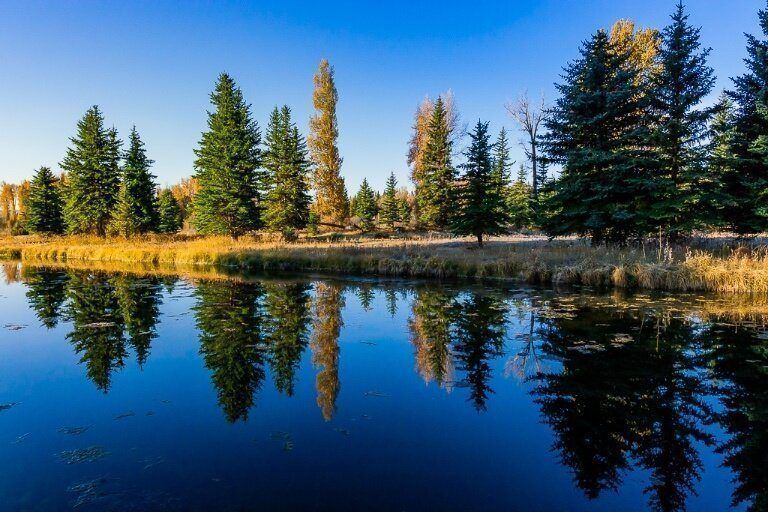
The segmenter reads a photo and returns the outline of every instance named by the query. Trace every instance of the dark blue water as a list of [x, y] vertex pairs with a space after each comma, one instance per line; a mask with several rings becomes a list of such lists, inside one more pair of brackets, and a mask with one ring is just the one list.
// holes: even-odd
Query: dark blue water
[[738, 303], [691, 296], [622, 296], [496, 287], [289, 277], [202, 279], [27, 267], [9, 263], [0, 292], [0, 511], [220, 510], [417, 511], [707, 511], [768, 510], [768, 342], [759, 305], [745, 299]]

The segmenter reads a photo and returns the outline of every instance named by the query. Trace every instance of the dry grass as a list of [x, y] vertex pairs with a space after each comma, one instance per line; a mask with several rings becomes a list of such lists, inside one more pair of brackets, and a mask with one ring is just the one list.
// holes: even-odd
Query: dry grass
[[357, 238], [338, 241], [303, 241], [295, 243], [270, 242], [253, 238], [244, 238], [236, 241], [223, 237], [154, 236], [130, 240], [83, 237], [65, 237], [45, 238], [28, 236], [0, 238], [0, 258], [19, 259], [30, 262], [99, 262], [176, 270], [211, 268], [257, 271], [304, 271], [406, 277], [443, 278], [511, 278], [533, 283], [662, 290], [768, 294], [768, 252], [757, 243], [749, 247], [740, 246], [727, 238], [705, 238], [670, 251], [661, 262], [651, 246], [621, 249], [590, 246], [582, 240], [572, 239], [549, 241], [539, 237], [508, 237], [491, 241], [481, 250], [468, 241], [442, 238], [398, 239]]

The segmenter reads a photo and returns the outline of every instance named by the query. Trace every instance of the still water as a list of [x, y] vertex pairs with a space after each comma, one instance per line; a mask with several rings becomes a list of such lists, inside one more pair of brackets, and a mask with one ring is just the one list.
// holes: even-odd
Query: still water
[[322, 511], [763, 511], [768, 509], [768, 337], [764, 301], [679, 295], [608, 295], [582, 290], [568, 292], [514, 287], [332, 279], [315, 277], [179, 276], [4, 265], [0, 297], [0, 511], [251, 511], [315, 510]]

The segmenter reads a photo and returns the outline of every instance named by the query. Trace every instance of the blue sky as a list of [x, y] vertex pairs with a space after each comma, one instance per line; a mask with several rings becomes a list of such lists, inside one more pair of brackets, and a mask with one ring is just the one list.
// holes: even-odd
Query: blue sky
[[[553, 86], [566, 62], [578, 56], [579, 43], [600, 27], [608, 27], [618, 18], [631, 18], [641, 26], [662, 27], [674, 6], [674, 0], [611, 0], [445, 1], [331, 2], [269, 1], [249, 2], [75, 1], [41, 2], [4, 0], [0, 2], [0, 181], [19, 181], [44, 164], [57, 170], [77, 121], [89, 105], [98, 104], [124, 138], [135, 123], [147, 146], [159, 184], [169, 184], [192, 173], [193, 150], [205, 125], [208, 96], [218, 73], [225, 70], [237, 79], [262, 129], [273, 106], [288, 103], [305, 133], [311, 111], [312, 77], [321, 58], [328, 58], [335, 67], [339, 100], [340, 148], [344, 161], [342, 172], [354, 192], [364, 176], [379, 189], [393, 170], [402, 184], [408, 182], [405, 155], [414, 110], [421, 99], [452, 89], [464, 122], [472, 125], [478, 118], [491, 122], [492, 129], [515, 128], [503, 106], [523, 92], [555, 98]], [[757, 10], [766, 4], [756, 0], [690, 0], [687, 4], [692, 23], [702, 27], [703, 44], [713, 47], [710, 62], [718, 75], [717, 91], [729, 85], [728, 78], [743, 72], [744, 32], [758, 33]]]

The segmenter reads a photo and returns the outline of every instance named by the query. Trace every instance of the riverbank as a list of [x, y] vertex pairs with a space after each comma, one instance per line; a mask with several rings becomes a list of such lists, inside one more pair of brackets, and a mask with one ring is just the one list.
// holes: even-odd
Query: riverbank
[[295, 243], [270, 242], [248, 237], [236, 241], [222, 237], [149, 237], [129, 240], [82, 237], [63, 237], [47, 238], [27, 236], [0, 238], [0, 258], [37, 262], [113, 262], [167, 267], [218, 267], [233, 270], [260, 271], [303, 271], [393, 277], [444, 278], [506, 278], [534, 284], [579, 285], [607, 288], [683, 291], [710, 291], [730, 293], [768, 293], [768, 256], [763, 245], [740, 246], [728, 238], [701, 238], [688, 245], [671, 248], [661, 260], [652, 246], [627, 248], [592, 247], [583, 240], [572, 239], [549, 241], [540, 237], [507, 237], [490, 241], [480, 250], [469, 241], [441, 238], [407, 238], [394, 239], [356, 238], [334, 241], [303, 241]]

